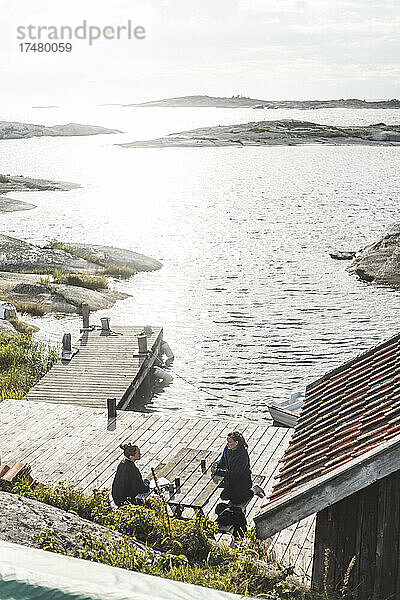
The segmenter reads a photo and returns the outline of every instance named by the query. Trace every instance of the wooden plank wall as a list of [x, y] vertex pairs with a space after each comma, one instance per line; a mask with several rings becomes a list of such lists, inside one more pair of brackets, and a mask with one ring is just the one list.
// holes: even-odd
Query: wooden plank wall
[[[325, 578], [331, 589], [339, 591], [342, 586], [345, 575], [351, 561], [355, 556], [355, 563], [350, 574], [349, 588], [352, 592], [347, 596], [355, 600], [397, 600], [400, 596], [400, 471], [390, 475], [318, 513], [316, 523], [314, 561], [312, 575], [313, 584], [317, 590], [323, 591]], [[324, 557], [327, 547], [330, 551], [329, 568], [324, 569]]]

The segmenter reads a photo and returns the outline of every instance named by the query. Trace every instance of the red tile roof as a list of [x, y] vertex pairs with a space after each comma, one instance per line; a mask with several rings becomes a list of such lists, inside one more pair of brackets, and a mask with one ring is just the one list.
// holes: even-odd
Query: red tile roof
[[364, 353], [327, 374], [307, 387], [304, 405], [290, 443], [285, 453], [282, 466], [270, 498], [272, 502], [365, 453], [382, 442], [400, 434], [400, 333], [392, 338]]

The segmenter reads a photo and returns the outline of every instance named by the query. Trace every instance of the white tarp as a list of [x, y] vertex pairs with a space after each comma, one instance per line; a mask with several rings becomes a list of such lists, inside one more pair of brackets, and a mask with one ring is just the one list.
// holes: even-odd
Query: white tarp
[[125, 570], [101, 564], [26, 547], [11, 543], [0, 541], [0, 600], [205, 600], [238, 600], [244, 596], [219, 591]]

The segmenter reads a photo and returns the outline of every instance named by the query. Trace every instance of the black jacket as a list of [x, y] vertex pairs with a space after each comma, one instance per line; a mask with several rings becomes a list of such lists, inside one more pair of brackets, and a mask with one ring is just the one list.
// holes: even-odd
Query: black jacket
[[149, 484], [148, 480], [143, 480], [142, 476], [135, 463], [125, 458], [119, 465], [112, 485], [112, 496], [116, 505], [119, 506], [127, 501], [133, 501], [137, 494], [145, 493], [149, 491]]
[[230, 500], [235, 504], [239, 504], [249, 499], [252, 495], [250, 489], [252, 485], [250, 463], [248, 452], [245, 448], [238, 448], [232, 451], [226, 446], [221, 457], [217, 463], [217, 475], [224, 477], [224, 491], [220, 498]]

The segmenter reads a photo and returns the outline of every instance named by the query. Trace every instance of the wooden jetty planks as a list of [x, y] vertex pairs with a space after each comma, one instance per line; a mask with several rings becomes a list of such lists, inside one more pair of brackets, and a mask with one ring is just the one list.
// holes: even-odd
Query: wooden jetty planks
[[[248, 443], [254, 482], [261, 482], [262, 488], [272, 481], [289, 440], [290, 432], [265, 424], [234, 421], [205, 420], [194, 417], [179, 417], [157, 413], [144, 414], [139, 412], [119, 411], [113, 428], [108, 428], [107, 410], [82, 406], [67, 407], [63, 404], [47, 404], [32, 401], [5, 400], [0, 405], [0, 450], [5, 462], [20, 461], [28, 463], [32, 468], [32, 476], [40, 480], [57, 482], [62, 479], [72, 482], [86, 490], [105, 487], [110, 489], [117, 466], [122, 457], [120, 443], [130, 441], [139, 445], [142, 451], [142, 459], [138, 465], [144, 475], [149, 474], [151, 467], [155, 467], [158, 475], [167, 474], [173, 470], [175, 457], [186, 457], [185, 480], [181, 480], [182, 490], [186, 500], [193, 504], [209, 499], [203, 511], [215, 519], [214, 509], [221, 491], [210, 481], [209, 474], [210, 465], [221, 454], [226, 442], [226, 433], [236, 429], [243, 432]], [[309, 572], [311, 563], [313, 531], [313, 516], [306, 522], [282, 532], [275, 537], [274, 546], [278, 558], [283, 557]], [[256, 497], [247, 507], [247, 517], [250, 525], [260, 502]], [[199, 461], [205, 457], [207, 472], [202, 474]], [[179, 466], [174, 474], [173, 480], [179, 471]], [[289, 558], [289, 541], [291, 554]], [[189, 461], [188, 452], [192, 455]]]
[[137, 335], [142, 331], [144, 327], [130, 326], [115, 326], [109, 335], [98, 329], [85, 332], [75, 347], [78, 351], [69, 362], [60, 361], [27, 393], [26, 400], [39, 402], [74, 404], [74, 405], [103, 408], [108, 398], [116, 398], [119, 408], [125, 409], [154, 363], [162, 338], [162, 327], [154, 328], [154, 333], [148, 337], [149, 356], [145, 358], [138, 358], [139, 351]]

